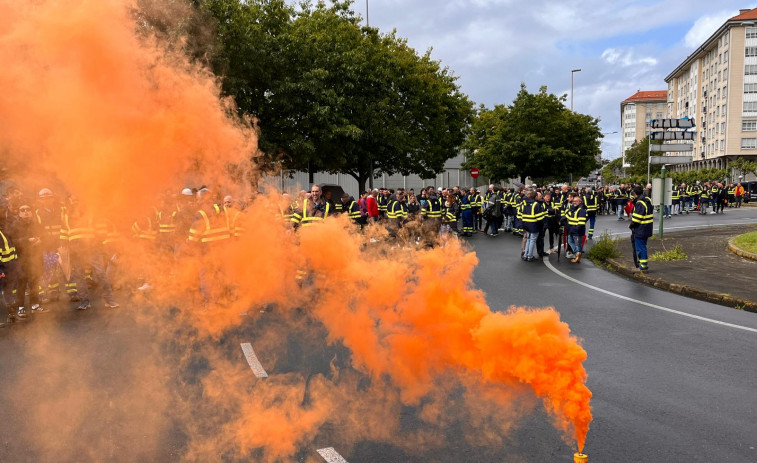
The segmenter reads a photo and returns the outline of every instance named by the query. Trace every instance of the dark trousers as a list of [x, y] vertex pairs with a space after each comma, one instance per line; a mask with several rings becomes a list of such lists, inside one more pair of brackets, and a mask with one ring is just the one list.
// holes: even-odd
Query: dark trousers
[[[31, 306], [39, 303], [39, 284], [41, 273], [39, 266], [35, 266], [30, 263], [24, 262], [16, 267], [20, 270], [18, 276], [15, 280], [15, 288], [16, 292], [14, 304], [15, 309], [25, 306], [25, 294], [28, 285], [29, 293], [29, 305]], [[41, 266], [41, 255], [39, 259]]]
[[482, 208], [476, 207], [473, 208], [474, 222], [474, 227], [475, 231], [477, 231], [482, 230], [483, 226], [483, 217], [481, 213], [480, 215], [481, 209]]
[[544, 244], [545, 232], [545, 228], [541, 227], [539, 231], [536, 242], [536, 247], [537, 255], [542, 256], [544, 253]]

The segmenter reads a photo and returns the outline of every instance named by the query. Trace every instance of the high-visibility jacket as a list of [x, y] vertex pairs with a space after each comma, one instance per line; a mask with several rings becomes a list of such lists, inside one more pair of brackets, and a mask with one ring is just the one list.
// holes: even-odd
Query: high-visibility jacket
[[401, 202], [397, 200], [390, 200], [387, 206], [387, 219], [400, 219], [404, 218], [404, 215]]
[[650, 200], [645, 196], [641, 194], [634, 202], [634, 208], [631, 219], [635, 237], [642, 238], [647, 238], [653, 234], [653, 207]]
[[379, 208], [379, 213], [385, 215], [387, 212], [389, 202], [389, 198], [386, 196], [381, 195], [377, 197], [378, 210]]
[[131, 228], [134, 238], [150, 241], [154, 241], [158, 233], [153, 226], [153, 221], [148, 217], [144, 217], [144, 218], [136, 220], [133, 224]]
[[82, 217], [72, 217], [65, 208], [62, 214], [62, 222], [60, 232], [60, 236], [61, 244], [70, 244], [91, 242], [95, 237], [95, 232], [93, 220]]
[[565, 215], [567, 222], [567, 228], [568, 234], [576, 236], [581, 236], [585, 235], [585, 226], [587, 219], [586, 215], [587, 211], [583, 204], [579, 205], [572, 205], [566, 210]]
[[359, 206], [356, 201], [352, 200], [350, 204], [345, 207], [344, 210], [348, 215], [352, 219], [357, 221], [361, 219], [361, 212]]
[[539, 232], [540, 228], [542, 227], [544, 218], [546, 217], [547, 213], [542, 203], [530, 198], [526, 198], [521, 204], [520, 213], [520, 217], [523, 222], [523, 229], [529, 232], [535, 233]]
[[17, 254], [16, 249], [10, 241], [2, 231], [0, 231], [0, 268], [4, 267], [4, 264], [10, 263], [12, 261], [17, 259]]
[[158, 228], [157, 233], [158, 231], [159, 236], [167, 236], [172, 233], [176, 231], [175, 219], [178, 213], [178, 209], [174, 209], [173, 211], [166, 211], [155, 209], [155, 215], [156, 221]]
[[422, 216], [429, 219], [440, 219], [442, 216], [442, 202], [441, 198], [437, 197], [435, 198], [430, 198], [426, 201], [426, 205], [422, 210]]
[[680, 192], [678, 188], [674, 186], [672, 189], [672, 200], [679, 200], [680, 198]]
[[213, 208], [210, 214], [200, 208], [197, 213], [198, 216], [190, 228], [189, 233], [188, 240], [192, 242], [201, 243], [211, 243], [220, 242], [232, 238], [232, 231], [229, 225], [228, 216], [223, 210]]
[[303, 226], [309, 226], [326, 218], [327, 218], [331, 210], [329, 202], [326, 202], [321, 215], [314, 207], [314, 211], [308, 211], [308, 206], [313, 203], [308, 199], [303, 199], [301, 211], [295, 211], [292, 216], [291, 222]]
[[599, 203], [598, 198], [595, 192], [591, 190], [591, 192], [582, 194], [582, 199], [587, 209], [587, 213], [596, 213], [599, 208]]
[[471, 204], [474, 209], [477, 208], [481, 208], [483, 205], [483, 200], [480, 194], [476, 193], [475, 195], [472, 195]]

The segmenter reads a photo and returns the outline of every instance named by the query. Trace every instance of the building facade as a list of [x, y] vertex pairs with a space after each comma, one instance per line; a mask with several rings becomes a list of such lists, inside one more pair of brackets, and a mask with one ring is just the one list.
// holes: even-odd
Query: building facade
[[711, 36], [668, 75], [665, 80], [668, 86], [668, 118], [688, 117], [695, 120], [697, 135], [694, 145], [693, 163], [676, 166], [679, 171], [704, 168], [727, 168], [729, 163], [741, 157], [757, 162], [757, 8], [741, 10], [740, 14], [729, 19]]
[[627, 99], [621, 102], [620, 109], [621, 113], [622, 141], [622, 154], [624, 167], [626, 165], [625, 156], [626, 152], [635, 142], [639, 142], [649, 135], [650, 131], [650, 119], [661, 119], [667, 117], [667, 105], [668, 93], [666, 90], [644, 91], [639, 91]]

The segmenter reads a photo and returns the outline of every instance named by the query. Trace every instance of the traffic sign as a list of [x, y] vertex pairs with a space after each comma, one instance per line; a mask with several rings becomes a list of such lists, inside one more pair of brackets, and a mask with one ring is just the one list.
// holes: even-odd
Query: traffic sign
[[654, 145], [653, 143], [650, 147], [650, 152], [688, 152], [693, 151], [693, 144], [670, 144]]
[[470, 174], [473, 179], [478, 178], [480, 174], [479, 169], [474, 167], [470, 169]]
[[693, 119], [652, 119], [650, 122], [651, 127], [655, 129], [660, 129], [679, 128], [684, 129], [693, 128], [695, 124]]
[[650, 156], [650, 164], [672, 164], [689, 163], [693, 161], [693, 156]]
[[672, 131], [668, 131], [664, 132], [651, 132], [651, 140], [695, 140], [696, 132]]

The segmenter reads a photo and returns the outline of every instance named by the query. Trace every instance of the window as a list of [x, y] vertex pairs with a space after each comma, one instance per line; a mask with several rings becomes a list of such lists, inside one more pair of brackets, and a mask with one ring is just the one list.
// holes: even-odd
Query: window
[[742, 138], [741, 141], [741, 149], [757, 149], [757, 138]]
[[743, 120], [742, 123], [742, 131], [757, 131], [757, 120]]
[[725, 140], [721, 140], [720, 143], [720, 150], [723, 151], [725, 150]]
[[745, 83], [744, 86], [744, 93], [757, 93], [757, 83]]
[[728, 53], [729, 55], [728, 51], [725, 51], [723, 54], [723, 59], [724, 63], [727, 63], [728, 61]]
[[747, 27], [746, 30], [746, 38], [748, 39], [753, 38], [757, 38], [757, 27]]
[[724, 104], [721, 109], [722, 110], [721, 115], [724, 116], [726, 115], [726, 105]]
[[745, 56], [748, 57], [752, 57], [757, 56], [757, 47], [745, 47]]

